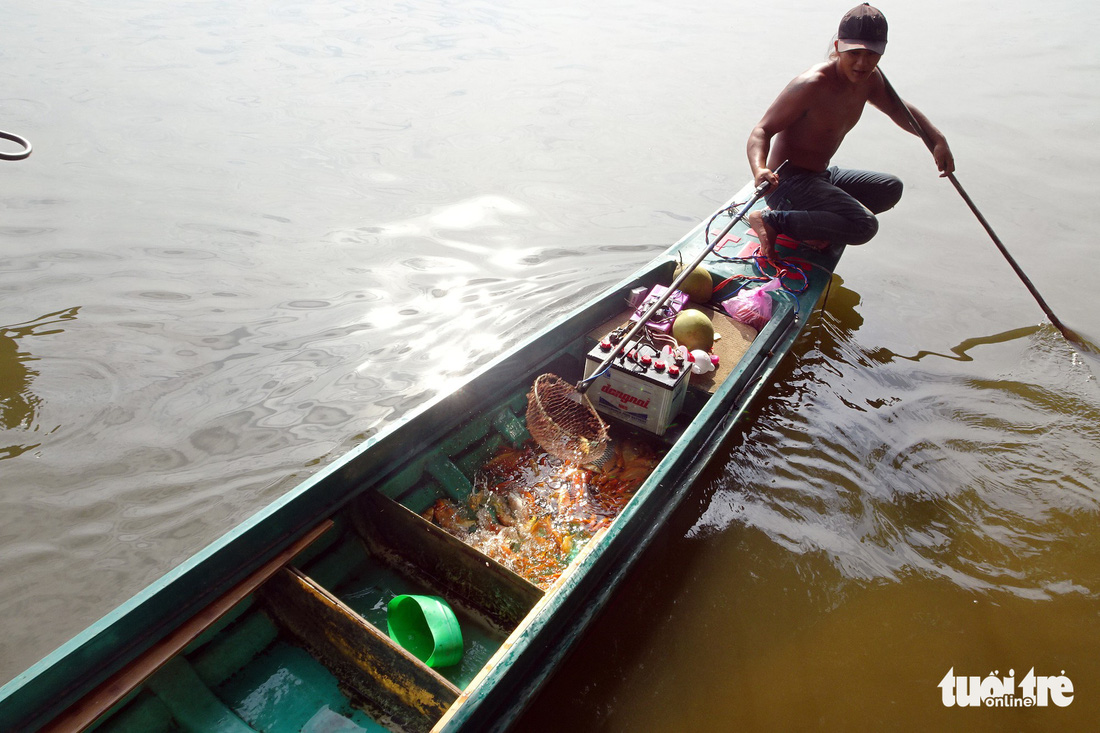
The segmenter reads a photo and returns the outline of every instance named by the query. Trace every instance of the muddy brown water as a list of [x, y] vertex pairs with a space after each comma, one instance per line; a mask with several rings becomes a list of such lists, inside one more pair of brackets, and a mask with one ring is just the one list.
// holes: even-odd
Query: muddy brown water
[[[5, 681], [327, 462], [647, 260], [730, 197], [748, 178], [743, 141], [763, 110], [789, 78], [822, 58], [843, 7], [807, 2], [737, 7], [724, 3], [343, 2], [152, 5], [132, 0], [93, 6], [64, 0], [44, 6], [18, 3], [6, 13], [0, 127], [31, 139], [33, 156], [0, 165], [0, 672]], [[1084, 729], [1100, 713], [1099, 399], [1096, 358], [1068, 345], [1049, 324], [917, 140], [870, 109], [837, 155], [837, 163], [897, 172], [907, 192], [871, 244], [847, 251], [826, 304], [770, 388], [522, 721], [524, 730]], [[943, 129], [955, 149], [959, 178], [1064, 323], [1093, 341], [1100, 340], [1094, 302], [1099, 55], [1091, 37], [1100, 9], [1080, 1], [968, 7], [938, 0], [888, 9], [892, 41], [883, 62], [895, 87]], [[1070, 679], [1073, 703], [1021, 709], [945, 707], [943, 678], [1007, 676]]]

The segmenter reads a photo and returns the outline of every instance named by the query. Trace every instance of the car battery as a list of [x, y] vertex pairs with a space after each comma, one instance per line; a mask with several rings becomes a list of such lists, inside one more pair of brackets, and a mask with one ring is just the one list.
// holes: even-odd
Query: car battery
[[[597, 410], [603, 414], [658, 435], [663, 435], [682, 408], [687, 391], [690, 372], [689, 366], [681, 362], [664, 360], [653, 346], [632, 341], [590, 385], [586, 394]], [[615, 347], [610, 338], [605, 338], [586, 355], [585, 378], [591, 377]]]

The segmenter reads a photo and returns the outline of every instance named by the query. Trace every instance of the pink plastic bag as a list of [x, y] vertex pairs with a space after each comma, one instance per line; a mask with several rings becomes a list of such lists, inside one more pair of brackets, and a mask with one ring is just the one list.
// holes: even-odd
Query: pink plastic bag
[[771, 317], [773, 308], [773, 301], [769, 293], [780, 288], [781, 284], [779, 278], [774, 278], [764, 285], [751, 290], [741, 290], [738, 294], [722, 303], [722, 307], [730, 317], [753, 328], [758, 331], [763, 328]]

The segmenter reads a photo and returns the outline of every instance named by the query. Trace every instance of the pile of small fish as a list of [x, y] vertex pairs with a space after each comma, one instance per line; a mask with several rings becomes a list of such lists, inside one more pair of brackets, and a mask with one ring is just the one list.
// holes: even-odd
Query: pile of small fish
[[530, 442], [519, 448], [504, 447], [478, 470], [473, 482], [474, 490], [464, 505], [448, 499], [439, 499], [421, 515], [546, 591], [553, 584], [587, 540], [616, 517], [660, 461], [651, 447], [627, 442], [615, 442], [613, 455], [600, 470], [579, 467], [551, 457]]

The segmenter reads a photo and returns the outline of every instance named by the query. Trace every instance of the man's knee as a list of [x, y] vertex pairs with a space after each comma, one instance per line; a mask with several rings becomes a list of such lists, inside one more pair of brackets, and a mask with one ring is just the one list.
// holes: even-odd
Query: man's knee
[[879, 226], [877, 218], [869, 213], [862, 217], [854, 223], [848, 244], [857, 245], [863, 244], [871, 240], [877, 233]]
[[904, 185], [900, 178], [893, 176], [889, 176], [883, 183], [881, 203], [878, 213], [891, 209], [899, 202], [902, 196]]

